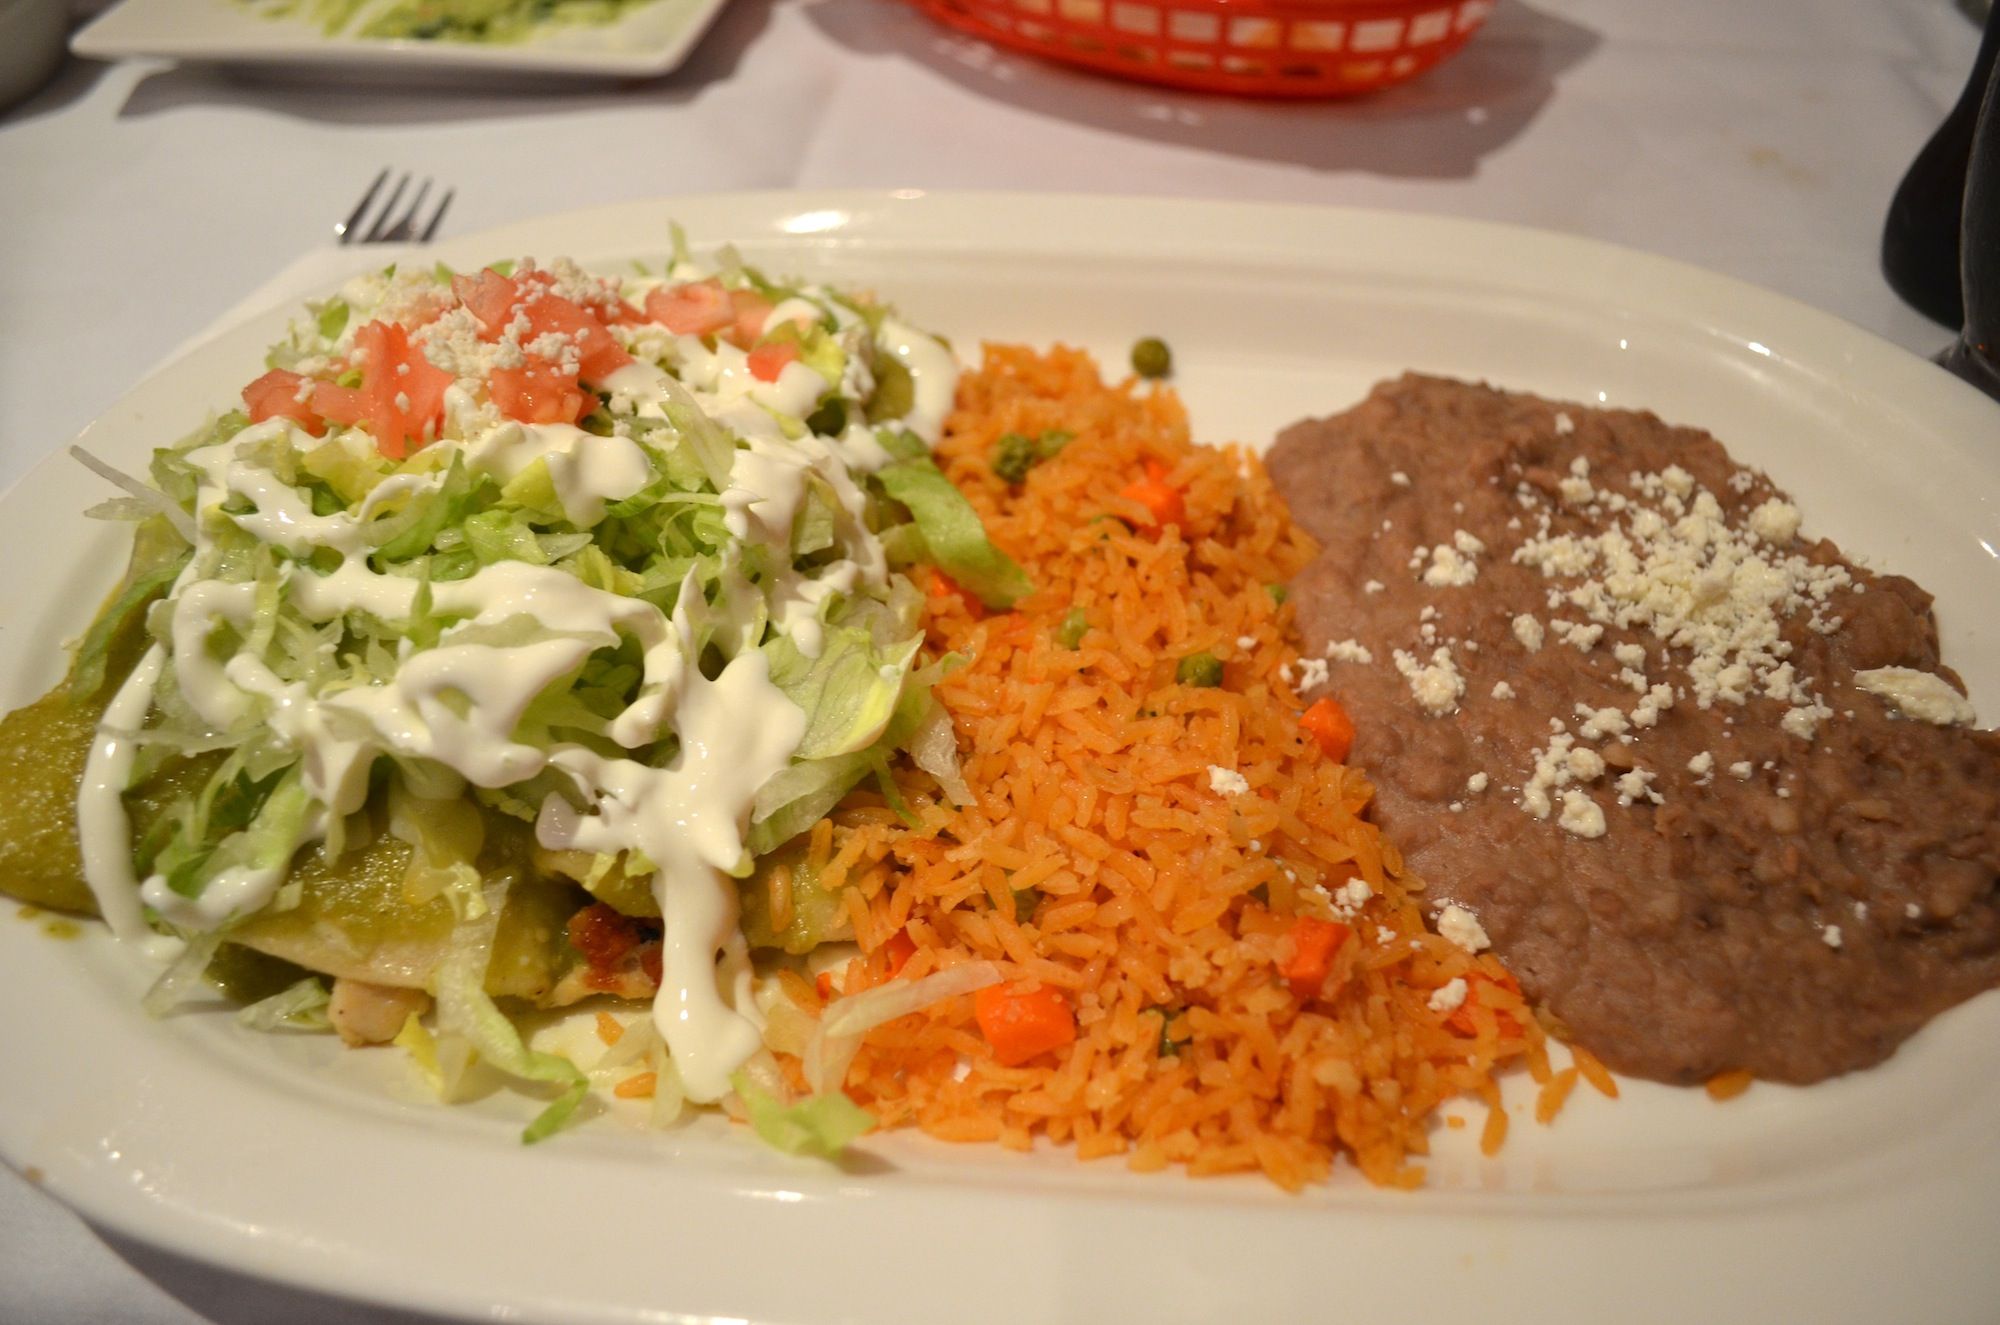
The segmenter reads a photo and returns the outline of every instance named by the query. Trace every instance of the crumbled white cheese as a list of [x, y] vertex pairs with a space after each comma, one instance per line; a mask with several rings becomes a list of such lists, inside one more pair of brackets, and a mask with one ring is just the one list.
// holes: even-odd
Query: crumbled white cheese
[[1843, 943], [1842, 931], [1840, 926], [1831, 924], [1823, 927], [1821, 933], [1822, 941], [1830, 948], [1839, 949]]
[[1585, 782], [1593, 781], [1603, 776], [1606, 770], [1605, 760], [1597, 752], [1587, 747], [1578, 747], [1570, 750], [1566, 757], [1566, 764], [1571, 777], [1578, 781]]
[[1421, 578], [1425, 584], [1434, 587], [1463, 587], [1474, 583], [1478, 576], [1477, 566], [1473, 558], [1464, 554], [1457, 547], [1440, 544], [1429, 550], [1429, 565], [1422, 570]]
[[1364, 583], [1363, 588], [1364, 594], [1379, 594], [1386, 590], [1385, 584], [1379, 580], [1371, 579]]
[[1445, 905], [1437, 920], [1437, 931], [1440, 936], [1469, 953], [1475, 953], [1490, 947], [1490, 939], [1477, 917], [1472, 911], [1455, 903]]
[[1512, 617], [1511, 628], [1515, 638], [1530, 652], [1536, 652], [1542, 647], [1545, 637], [1545, 630], [1541, 622], [1532, 615], [1524, 613]]
[[1458, 1010], [1463, 1004], [1467, 996], [1468, 988], [1466, 980], [1461, 977], [1455, 977], [1444, 985], [1434, 990], [1427, 1001], [1430, 1010], [1441, 1015], [1448, 1015]]
[[1810, 742], [1815, 738], [1820, 720], [1831, 715], [1832, 710], [1821, 704], [1813, 703], [1791, 707], [1782, 717], [1779, 724], [1782, 730], [1799, 739]]
[[1250, 789], [1247, 778], [1238, 771], [1217, 765], [1210, 765], [1208, 769], [1209, 784], [1212, 791], [1220, 795], [1233, 796], [1247, 793]]
[[1672, 708], [1675, 696], [1671, 687], [1664, 684], [1652, 685], [1631, 712], [1630, 719], [1634, 728], [1648, 729], [1656, 726], [1660, 714]]
[[1740, 780], [1747, 780], [1753, 775], [1753, 766], [1751, 761], [1743, 760], [1732, 763], [1728, 770], [1732, 776]]
[[1710, 774], [1713, 770], [1715, 761], [1711, 752], [1703, 751], [1698, 753], [1689, 759], [1686, 766], [1689, 772], [1704, 776]]
[[1919, 903], [1914, 902], [1906, 903], [1904, 911], [1906, 918], [1915, 919], [1919, 918], [1922, 913], [1922, 909]]
[[1412, 481], [1404, 471], [1392, 471], [1390, 478], [1391, 483], [1399, 487], [1411, 487]]
[[1257, 645], [1256, 637], [1249, 635], [1242, 635], [1237, 638], [1236, 645], [1239, 650], [1248, 652], [1255, 649]]
[[1630, 723], [1625, 712], [1610, 706], [1596, 708], [1580, 703], [1574, 706], [1576, 716], [1583, 719], [1577, 733], [1585, 739], [1602, 740], [1608, 736], [1622, 736], [1630, 730]]
[[1486, 550], [1484, 542], [1467, 531], [1460, 529], [1454, 531], [1452, 542], [1454, 547], [1469, 559], [1483, 554]]
[[1616, 645], [1613, 650], [1613, 656], [1624, 667], [1635, 669], [1643, 668], [1647, 660], [1647, 652], [1644, 646], [1633, 642], [1627, 642]]
[[1489, 785], [1489, 775], [1483, 771], [1472, 773], [1466, 782], [1466, 790], [1472, 794], [1483, 793]]
[[1558, 411], [1554, 418], [1554, 430], [1559, 435], [1567, 435], [1575, 432], [1575, 425], [1573, 419], [1566, 412]]
[[1791, 504], [1774, 497], [1767, 500], [1751, 511], [1747, 519], [1748, 526], [1757, 537], [1768, 543], [1781, 546], [1792, 542], [1797, 536], [1801, 523], [1800, 512]]
[[1498, 700], [1510, 700], [1514, 698], [1516, 693], [1508, 682], [1503, 680], [1495, 682], [1490, 693], [1492, 698]]
[[1655, 777], [1654, 772], [1638, 769], [1632, 769], [1620, 775], [1614, 782], [1620, 806], [1629, 806], [1643, 799], [1657, 804], [1664, 800], [1658, 793], [1650, 790], [1649, 784]]
[[1549, 623], [1549, 632], [1581, 652], [1589, 652], [1604, 635], [1604, 625], [1595, 623], [1586, 625], [1559, 619]]
[[1359, 911], [1374, 894], [1372, 888], [1363, 879], [1350, 879], [1331, 893], [1329, 899], [1337, 912], [1350, 918], [1354, 913]]
[[1885, 667], [1855, 673], [1857, 687], [1884, 700], [1901, 716], [1942, 725], [1972, 725], [1977, 718], [1970, 702], [1940, 676], [1904, 667]]
[[1420, 707], [1436, 717], [1454, 711], [1465, 690], [1465, 682], [1458, 671], [1448, 648], [1440, 647], [1432, 652], [1430, 664], [1422, 664], [1411, 654], [1403, 650], [1394, 651], [1392, 658], [1397, 670], [1409, 683], [1412, 692]]
[[1310, 691], [1325, 685], [1329, 676], [1328, 664], [1325, 659], [1308, 657], [1299, 659], [1297, 665], [1297, 688], [1302, 691]]
[[1326, 647], [1324, 651], [1326, 658], [1334, 661], [1363, 664], [1370, 664], [1373, 660], [1373, 653], [1355, 639], [1350, 638], [1331, 642]]
[[1592, 840], [1604, 836], [1607, 830], [1606, 819], [1602, 808], [1584, 792], [1573, 789], [1563, 792], [1562, 809], [1558, 821], [1560, 827], [1576, 836]]
[[1536, 819], [1546, 819], [1554, 808], [1550, 792], [1568, 783], [1572, 776], [1568, 763], [1568, 755], [1574, 745], [1575, 738], [1562, 729], [1560, 722], [1550, 719], [1554, 730], [1547, 745], [1538, 751], [1531, 775], [1522, 788], [1521, 806]]
[[[1537, 514], [1539, 525], [1512, 554], [1515, 561], [1541, 570], [1549, 579], [1577, 581], [1555, 596], [1609, 629], [1644, 629], [1671, 649], [1687, 651], [1687, 689], [1699, 707], [1745, 703], [1753, 692], [1767, 691], [1788, 650], [1779, 627], [1788, 616], [1805, 615], [1810, 628], [1829, 634], [1839, 622], [1826, 611], [1831, 595], [1854, 582], [1844, 566], [1817, 564], [1750, 530], [1731, 528], [1720, 503], [1685, 470], [1673, 465], [1659, 474], [1634, 475], [1634, 487], [1651, 505], [1633, 502], [1619, 519], [1594, 535], [1556, 534], [1547, 508]], [[1798, 707], [1813, 702], [1806, 678], [1787, 676], [1781, 698]], [[1786, 532], [1780, 504], [1765, 504], [1760, 522], [1772, 537]]]

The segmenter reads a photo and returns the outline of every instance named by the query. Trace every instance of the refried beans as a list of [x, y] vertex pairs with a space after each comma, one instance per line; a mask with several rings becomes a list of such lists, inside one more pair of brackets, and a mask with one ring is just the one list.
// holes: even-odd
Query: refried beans
[[1691, 1083], [1731, 1070], [1798, 1084], [1877, 1063], [1935, 1014], [2000, 982], [2000, 735], [1976, 729], [1957, 676], [1941, 663], [1930, 596], [1909, 580], [1856, 567], [1829, 541], [1801, 533], [1799, 512], [1762, 474], [1735, 464], [1712, 436], [1635, 412], [1595, 410], [1415, 374], [1381, 386], [1350, 412], [1286, 429], [1268, 460], [1273, 477], [1324, 552], [1292, 585], [1304, 650], [1296, 682], [1307, 695], [1334, 694], [1356, 719], [1353, 760], [1376, 780], [1378, 816], [1439, 910], [1455, 902], [1567, 1036], [1627, 1074]]

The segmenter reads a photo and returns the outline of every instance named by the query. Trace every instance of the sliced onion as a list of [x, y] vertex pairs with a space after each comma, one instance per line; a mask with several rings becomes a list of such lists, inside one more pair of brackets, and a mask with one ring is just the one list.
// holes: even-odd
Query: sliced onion
[[830, 1003], [801, 1059], [807, 1084], [815, 1095], [842, 1088], [847, 1071], [866, 1034], [876, 1027], [931, 1006], [946, 999], [1000, 983], [1004, 977], [997, 964], [981, 961], [953, 966], [914, 981], [897, 980]]
[[121, 471], [96, 457], [82, 447], [73, 444], [68, 448], [71, 456], [103, 478], [129, 493], [140, 502], [167, 518], [189, 543], [195, 542], [196, 530], [192, 518], [169, 498], [150, 485]]
[[647, 1057], [650, 1051], [662, 1043], [652, 1016], [647, 1015], [625, 1026], [621, 1035], [589, 1068], [592, 1075], [621, 1068]]

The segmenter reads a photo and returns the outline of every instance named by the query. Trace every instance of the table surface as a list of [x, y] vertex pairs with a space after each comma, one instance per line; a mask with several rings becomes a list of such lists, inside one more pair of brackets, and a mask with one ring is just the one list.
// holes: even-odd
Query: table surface
[[[1346, 104], [1265, 104], [1149, 90], [1015, 57], [941, 29], [893, 0], [732, 0], [688, 64], [663, 81], [592, 89], [362, 90], [149, 62], [71, 64], [37, 97], [0, 118], [0, 307], [0, 484], [10, 484], [175, 350], [305, 255], [331, 243], [331, 224], [385, 164], [454, 182], [449, 235], [551, 211], [639, 198], [753, 189], [897, 188], [1079, 191], [1341, 204], [1462, 215], [1597, 237], [1700, 264], [1806, 301], [1925, 355], [1950, 337], [1899, 302], [1878, 274], [1880, 219], [1902, 170], [1957, 96], [1979, 34], [1946, 0], [1505, 0], [1463, 55], [1418, 83]], [[0, 1168], [0, 1321], [245, 1325], [275, 1321], [408, 1322], [417, 1318], [306, 1297], [101, 1237], [12, 1173]], [[568, 162], [559, 196], [520, 162]], [[663, 150], [598, 154], [578, 145], [644, 139]]]

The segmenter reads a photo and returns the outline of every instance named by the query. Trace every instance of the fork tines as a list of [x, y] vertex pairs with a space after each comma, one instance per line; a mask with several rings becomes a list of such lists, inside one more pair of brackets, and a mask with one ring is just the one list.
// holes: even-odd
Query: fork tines
[[334, 227], [339, 244], [362, 244], [416, 242], [430, 242], [455, 196], [455, 189], [447, 188], [427, 217], [424, 210], [434, 182], [428, 177], [418, 182], [415, 194], [406, 207], [398, 210], [414, 178], [406, 172], [396, 177], [386, 199], [377, 207], [377, 199], [391, 179], [392, 169], [384, 168], [374, 179], [346, 219]]

